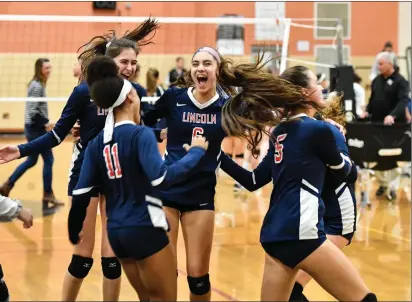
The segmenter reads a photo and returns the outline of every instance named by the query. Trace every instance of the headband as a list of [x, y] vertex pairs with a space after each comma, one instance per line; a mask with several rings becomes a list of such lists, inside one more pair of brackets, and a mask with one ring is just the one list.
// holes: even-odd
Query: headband
[[322, 73], [317, 81], [317, 84], [319, 84], [326, 79], [326, 75], [323, 73]]
[[131, 90], [132, 89], [132, 85], [129, 81], [125, 80], [124, 79], [124, 83], [120, 93], [117, 99], [114, 104], [110, 107], [107, 109], [109, 110], [108, 114], [106, 118], [104, 130], [104, 143], [109, 143], [112, 139], [113, 132], [114, 128], [114, 116], [113, 112], [114, 108], [118, 107], [119, 106], [125, 101], [127, 96]]
[[197, 50], [194, 54], [192, 58], [192, 61], [195, 55], [200, 52], [206, 52], [210, 54], [220, 65], [221, 62], [219, 53], [214, 49], [214, 48], [206, 46], [207, 47], [202, 47]]

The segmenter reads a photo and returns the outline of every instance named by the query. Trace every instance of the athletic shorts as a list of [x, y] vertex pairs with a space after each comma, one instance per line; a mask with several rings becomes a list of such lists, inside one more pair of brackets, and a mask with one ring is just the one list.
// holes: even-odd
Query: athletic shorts
[[353, 232], [346, 234], [342, 234], [342, 228], [340, 227], [336, 227], [326, 224], [326, 221], [324, 225], [324, 230], [327, 235], [339, 235], [345, 238], [350, 241], [349, 242], [347, 245], [349, 245], [350, 244], [352, 239], [354, 235], [354, 232]]
[[169, 241], [167, 234], [164, 229], [160, 228], [141, 226], [134, 226], [136, 227], [108, 228], [108, 238], [111, 246], [115, 254], [119, 259], [130, 258], [137, 260], [142, 260], [155, 254], [168, 245]]
[[262, 242], [261, 244], [266, 253], [272, 257], [277, 259], [285, 265], [293, 269], [301, 262], [305, 259], [325, 242], [326, 238], [324, 235], [317, 239], [301, 240], [282, 241], [276, 242]]
[[215, 210], [214, 201], [208, 203], [198, 204], [183, 204], [171, 201], [166, 200], [162, 200], [163, 207], [168, 207], [173, 208], [179, 210], [179, 212], [183, 213], [193, 211], [206, 210], [210, 210], [214, 211]]

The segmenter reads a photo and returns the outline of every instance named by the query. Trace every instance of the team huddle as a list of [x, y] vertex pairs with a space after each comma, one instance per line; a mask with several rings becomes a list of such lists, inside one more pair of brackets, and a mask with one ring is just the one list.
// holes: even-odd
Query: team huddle
[[[148, 36], [157, 30], [158, 22], [150, 18], [138, 27], [118, 39], [114, 34], [92, 38], [78, 57], [83, 69], [81, 83], [74, 89], [54, 129], [40, 138], [18, 146], [6, 146], [0, 150], [0, 163], [47, 151], [61, 143], [78, 120], [80, 125], [80, 140], [75, 144], [67, 193], [72, 202], [68, 222], [69, 238], [73, 245], [73, 255], [63, 284], [62, 301], [75, 301], [82, 283], [92, 267], [97, 209], [99, 203], [102, 217], [102, 250], [103, 294], [104, 300], [118, 301], [120, 292], [121, 267], [141, 300], [177, 301], [177, 243], [179, 223], [183, 232], [186, 250], [187, 279], [191, 301], [210, 301], [209, 265], [213, 239], [217, 173], [220, 168], [247, 190], [254, 191], [272, 182], [273, 186], [269, 207], [261, 228], [260, 241], [265, 253], [265, 265], [261, 290], [261, 301], [308, 301], [303, 293], [305, 285], [312, 279], [339, 301], [377, 301], [376, 295], [369, 290], [359, 273], [341, 249], [350, 244], [356, 228], [356, 204], [354, 187], [357, 177], [356, 165], [351, 161], [342, 128], [332, 117], [323, 114], [326, 103], [312, 71], [302, 66], [291, 67], [278, 76], [266, 73], [263, 55], [254, 63], [234, 63], [209, 46], [202, 47], [193, 53], [190, 71], [162, 95], [155, 104], [142, 110], [138, 84], [128, 81], [135, 70], [140, 47], [151, 43]], [[270, 141], [266, 156], [253, 171], [246, 170], [222, 151], [222, 141], [227, 137], [237, 137], [247, 141], [253, 153], [257, 150], [262, 138], [267, 135]], [[167, 146], [163, 159], [156, 144], [163, 139], [161, 128], [167, 128]]]

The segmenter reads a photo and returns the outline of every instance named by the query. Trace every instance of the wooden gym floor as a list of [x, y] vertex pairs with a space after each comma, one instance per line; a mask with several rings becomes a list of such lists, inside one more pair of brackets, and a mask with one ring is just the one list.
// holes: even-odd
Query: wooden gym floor
[[[23, 200], [24, 206], [32, 208], [35, 218], [34, 226], [26, 231], [19, 221], [4, 223], [0, 223], [0, 260], [11, 295], [11, 300], [59, 300], [61, 295], [62, 281], [72, 254], [72, 249], [67, 237], [67, 217], [69, 208], [68, 204], [54, 213], [43, 215], [41, 208], [42, 188], [42, 160], [39, 159], [38, 165], [26, 173], [15, 186], [11, 196]], [[259, 243], [259, 233], [262, 220], [267, 209], [270, 191], [270, 187], [265, 188], [259, 193], [244, 193], [236, 195], [233, 192], [233, 182], [227, 175], [221, 175], [218, 181], [216, 200], [216, 229], [211, 261], [210, 273], [213, 290], [212, 300], [259, 300], [264, 261], [264, 253]], [[352, 244], [344, 250], [360, 272], [370, 289], [375, 292], [380, 300], [393, 301], [411, 301], [410, 208], [410, 182], [405, 190], [399, 190], [397, 202], [392, 203], [374, 197], [375, 183], [371, 192], [372, 202], [372, 209], [359, 209], [360, 217], [357, 232]], [[69, 137], [63, 144], [53, 150], [55, 157], [53, 187], [57, 197], [67, 202], [66, 191], [72, 147], [71, 139]], [[101, 226], [97, 224], [96, 247], [94, 257], [95, 263], [80, 292], [79, 300], [102, 300], [102, 278], [100, 264], [100, 246]], [[183, 240], [180, 236], [178, 248], [179, 262], [178, 300], [188, 300], [189, 294], [185, 272], [185, 256]], [[305, 291], [308, 300], [331, 301], [332, 297], [312, 281]], [[125, 277], [122, 281], [121, 300], [137, 300], [136, 295]], [[4, 181], [22, 160], [0, 166], [0, 182]], [[0, 138], [0, 145], [25, 142], [23, 138], [10, 139]]]

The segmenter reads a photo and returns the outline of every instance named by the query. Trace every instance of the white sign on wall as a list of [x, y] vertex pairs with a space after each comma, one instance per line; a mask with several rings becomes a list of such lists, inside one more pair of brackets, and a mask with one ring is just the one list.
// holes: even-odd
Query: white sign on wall
[[300, 52], [308, 52], [310, 48], [310, 44], [309, 41], [304, 40], [300, 40], [298, 41], [297, 42], [297, 50]]
[[[223, 55], [244, 55], [244, 28], [243, 24], [219, 24], [217, 32], [217, 48], [219, 52]], [[227, 14], [221, 17], [242, 17], [238, 15], [233, 15]]]
[[[285, 18], [285, 2], [255, 2], [255, 18], [271, 18], [275, 19], [280, 18]], [[281, 22], [277, 24], [255, 24], [255, 40], [259, 41], [260, 40], [282, 40], [283, 38], [284, 27]]]

